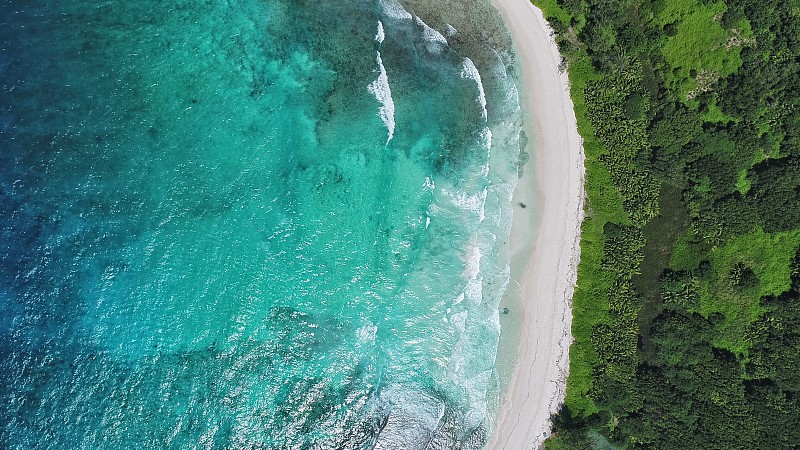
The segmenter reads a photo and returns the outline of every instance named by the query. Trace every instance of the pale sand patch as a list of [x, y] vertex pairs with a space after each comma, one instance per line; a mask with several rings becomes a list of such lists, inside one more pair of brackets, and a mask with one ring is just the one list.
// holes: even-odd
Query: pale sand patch
[[[571, 301], [575, 284], [580, 251], [579, 243], [584, 201], [584, 158], [581, 139], [577, 132], [575, 115], [569, 93], [567, 75], [557, 70], [561, 59], [550, 28], [541, 11], [525, 0], [492, 0], [510, 28], [523, 71], [522, 97], [530, 132], [533, 167], [527, 165], [514, 193], [514, 218], [510, 239], [512, 279], [508, 290], [520, 290], [520, 322], [517, 336], [505, 336], [505, 342], [516, 338], [516, 363], [487, 449], [517, 450], [538, 448], [550, 431], [550, 416], [564, 399], [571, 334]], [[524, 208], [519, 203], [535, 206]]]

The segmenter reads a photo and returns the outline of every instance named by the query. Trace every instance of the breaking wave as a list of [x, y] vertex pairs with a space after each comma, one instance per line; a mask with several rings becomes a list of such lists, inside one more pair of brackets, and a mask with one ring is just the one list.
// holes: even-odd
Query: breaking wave
[[[388, 130], [387, 144], [391, 141], [394, 135], [395, 127], [395, 107], [385, 67], [384, 67], [380, 52], [377, 52], [376, 61], [379, 67], [379, 74], [377, 79], [368, 85], [368, 89], [382, 105], [379, 109], [379, 116], [384, 123]], [[379, 30], [383, 29], [379, 25]]]

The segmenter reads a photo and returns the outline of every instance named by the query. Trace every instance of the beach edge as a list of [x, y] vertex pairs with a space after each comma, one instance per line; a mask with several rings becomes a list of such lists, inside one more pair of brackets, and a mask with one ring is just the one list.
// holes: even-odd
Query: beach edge
[[[533, 449], [541, 447], [550, 431], [550, 417], [564, 401], [569, 364], [569, 349], [571, 342], [571, 300], [575, 288], [580, 251], [580, 234], [584, 211], [584, 154], [569, 89], [568, 74], [560, 69], [562, 60], [551, 29], [542, 12], [526, 0], [491, 0], [511, 32], [522, 70], [521, 89], [527, 128], [531, 133], [532, 160], [517, 183], [513, 198], [514, 218], [509, 239], [512, 276], [511, 283], [518, 286], [520, 322], [512, 352], [516, 352], [515, 363], [486, 449]], [[534, 215], [523, 206], [533, 198], [536, 206]]]

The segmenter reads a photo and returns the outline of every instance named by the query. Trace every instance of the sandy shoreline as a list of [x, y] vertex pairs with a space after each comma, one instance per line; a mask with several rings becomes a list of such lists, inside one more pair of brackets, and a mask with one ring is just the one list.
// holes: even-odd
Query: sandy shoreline
[[[516, 351], [516, 361], [488, 448], [514, 450], [538, 448], [550, 431], [549, 418], [563, 399], [568, 365], [568, 352], [571, 341], [571, 303], [580, 251], [579, 244], [584, 197], [583, 186], [584, 172], [582, 142], [579, 137], [566, 74], [558, 71], [560, 57], [550, 29], [541, 11], [525, 0], [492, 0], [511, 30], [523, 72], [522, 98], [526, 114], [527, 130], [531, 138], [532, 165], [527, 165], [514, 193], [514, 218], [510, 239], [512, 277], [509, 290], [519, 289], [520, 329], [505, 332], [516, 336], [504, 336], [509, 353]], [[524, 208], [519, 203], [534, 206]]]

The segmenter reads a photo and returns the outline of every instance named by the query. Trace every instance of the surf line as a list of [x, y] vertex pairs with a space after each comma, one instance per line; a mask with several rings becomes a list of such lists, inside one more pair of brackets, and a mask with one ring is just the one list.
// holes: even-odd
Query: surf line
[[[379, 67], [379, 74], [377, 79], [370, 83], [367, 87], [368, 91], [374, 95], [377, 100], [381, 103], [378, 114], [388, 130], [388, 137], [386, 142], [387, 146], [393, 137], [395, 126], [395, 118], [394, 120], [395, 107], [391, 92], [387, 73], [381, 57], [379, 49], [376, 53], [376, 61]], [[385, 38], [384, 28], [382, 22], [378, 20], [377, 31], [375, 40], [380, 46]]]

